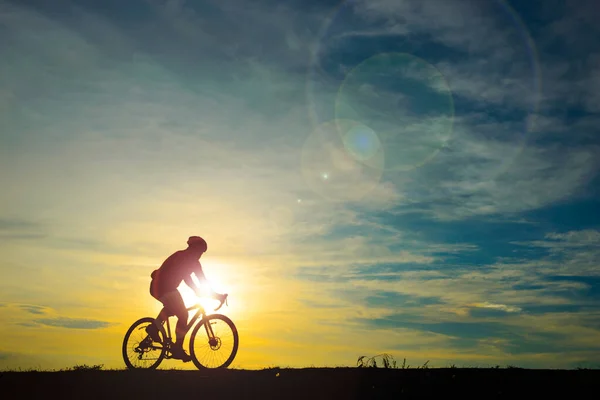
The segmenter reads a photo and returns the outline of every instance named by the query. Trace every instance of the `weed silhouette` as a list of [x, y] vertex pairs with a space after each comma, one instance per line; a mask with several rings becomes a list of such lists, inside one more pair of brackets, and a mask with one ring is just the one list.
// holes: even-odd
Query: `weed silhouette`
[[76, 365], [72, 367], [67, 369], [67, 371], [98, 371], [103, 369], [104, 365], [103, 364], [91, 365], [84, 364], [80, 365]]
[[[410, 368], [410, 365], [407, 365], [405, 357], [401, 366], [398, 366], [396, 361], [392, 355], [386, 353], [382, 353], [371, 357], [364, 356], [360, 356], [357, 360], [357, 367], [362, 368], [378, 368], [380, 367], [386, 369], [406, 369]], [[416, 367], [416, 369], [427, 369], [429, 361], [428, 359], [422, 366]], [[376, 361], [380, 358], [380, 364]]]

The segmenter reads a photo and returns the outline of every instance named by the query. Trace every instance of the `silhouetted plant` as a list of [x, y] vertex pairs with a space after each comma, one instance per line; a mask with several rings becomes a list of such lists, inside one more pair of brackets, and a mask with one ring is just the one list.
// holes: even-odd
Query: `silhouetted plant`
[[374, 357], [360, 356], [357, 360], [357, 365], [359, 368], [363, 368], [367, 367], [372, 368], [378, 368], [377, 358], [380, 358], [383, 366], [383, 368], [390, 369], [397, 369], [397, 364], [393, 357], [387, 353], [383, 353], [373, 356]]
[[[399, 367], [396, 361], [391, 354], [383, 353], [373, 356], [374, 357], [360, 356], [357, 360], [357, 366], [360, 368], [377, 368], [381, 365], [385, 369], [406, 369], [410, 368], [409, 363], [408, 365], [405, 357], [402, 363]], [[429, 359], [421, 366], [415, 367], [418, 369], [428, 369]], [[378, 364], [378, 359], [381, 359], [381, 364]]]
[[97, 371], [102, 370], [102, 369], [104, 365], [103, 364], [99, 364], [90, 366], [86, 364], [81, 364], [83, 365], [76, 365], [71, 368], [71, 370], [76, 371]]

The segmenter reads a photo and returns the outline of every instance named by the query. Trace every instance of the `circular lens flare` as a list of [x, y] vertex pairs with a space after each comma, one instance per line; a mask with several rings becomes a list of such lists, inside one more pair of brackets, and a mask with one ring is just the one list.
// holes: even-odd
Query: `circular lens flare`
[[341, 86], [336, 99], [336, 118], [357, 121], [362, 123], [345, 134], [344, 141], [349, 152], [359, 160], [364, 160], [381, 149], [385, 154], [385, 170], [407, 171], [422, 165], [429, 161], [450, 139], [453, 124], [454, 108], [451, 92], [442, 74], [433, 66], [420, 58], [404, 53], [381, 53], [365, 60], [349, 72]]
[[377, 135], [373, 130], [366, 126], [361, 125], [354, 126], [343, 135], [343, 142], [346, 149], [349, 153], [359, 161], [368, 163], [381, 149], [381, 144]]
[[369, 128], [354, 121], [346, 120], [335, 120], [319, 125], [309, 136], [302, 147], [301, 160], [302, 174], [308, 186], [315, 192], [327, 199], [333, 201], [347, 201], [360, 200], [378, 185], [383, 171], [384, 163], [384, 155], [377, 143], [376, 135], [369, 133]]
[[[319, 89], [339, 81], [339, 72], [353, 67], [358, 57], [365, 59], [383, 51], [391, 52], [404, 50], [410, 48], [409, 37], [403, 27], [419, 27], [423, 20], [424, 12], [434, 7], [421, 6], [430, 0], [404, 0], [399, 3], [399, 10], [405, 7], [408, 12], [398, 17], [401, 23], [388, 25], [379, 23], [398, 16], [394, 7], [389, 9], [390, 15], [373, 13], [369, 19], [356, 19], [355, 2], [348, 0], [343, 0], [325, 18], [318, 35], [318, 39], [310, 54], [310, 64], [306, 85], [306, 92], [308, 104], [308, 115], [314, 126], [330, 118], [328, 110], [328, 98]], [[529, 95], [523, 99], [526, 107], [523, 126], [512, 131], [503, 141], [510, 142], [511, 152], [494, 168], [489, 170], [488, 178], [492, 179], [510, 167], [526, 145], [529, 132], [536, 130], [536, 119], [541, 98], [542, 84], [539, 59], [535, 43], [524, 21], [507, 0], [493, 0], [482, 9], [482, 13], [501, 24], [506, 33], [510, 33], [510, 43], [498, 42], [492, 46], [514, 46], [514, 63], [527, 66], [530, 72], [531, 82], [522, 81], [524, 85], [531, 85]], [[422, 165], [433, 159], [440, 149], [435, 146], [428, 149], [424, 147], [419, 150], [421, 157], [411, 151], [402, 153], [403, 146], [396, 146], [401, 152], [399, 156], [392, 157], [398, 151], [385, 142], [386, 133], [360, 119], [358, 121], [370, 126], [378, 134], [386, 154], [386, 169], [403, 170], [414, 168], [411, 164], [420, 161], [417, 165]], [[467, 34], [472, 29], [468, 23], [448, 26], [462, 35]], [[401, 161], [400, 156], [413, 155], [414, 159]], [[354, 118], [347, 116], [352, 114], [337, 113], [337, 117]], [[444, 64], [444, 59], [440, 60], [440, 54], [436, 54], [436, 59]], [[490, 51], [495, 51], [495, 47], [490, 47]]]

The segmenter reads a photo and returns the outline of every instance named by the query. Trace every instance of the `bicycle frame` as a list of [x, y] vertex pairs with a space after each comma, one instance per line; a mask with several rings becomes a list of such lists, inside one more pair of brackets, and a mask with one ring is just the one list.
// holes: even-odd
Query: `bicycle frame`
[[[206, 316], [206, 312], [203, 306], [197, 303], [196, 305], [189, 307], [186, 309], [188, 312], [197, 309], [197, 311], [187, 324], [184, 336], [186, 336], [198, 319], [202, 319]], [[168, 345], [172, 344], [171, 327], [168, 317], [165, 321], [166, 323], [166, 331], [165, 329], [166, 336], [165, 338]], [[213, 339], [214, 335], [212, 328], [209, 324], [204, 324], [209, 339]]]

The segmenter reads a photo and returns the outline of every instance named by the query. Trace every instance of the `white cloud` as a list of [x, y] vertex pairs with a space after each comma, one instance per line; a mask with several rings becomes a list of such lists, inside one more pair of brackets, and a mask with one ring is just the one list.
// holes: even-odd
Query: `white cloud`
[[[576, 247], [589, 246], [600, 247], [600, 231], [589, 229], [588, 230], [570, 231], [563, 233], [548, 233], [545, 237], [551, 240], [555, 240], [558, 241], [550, 245], [555, 246]], [[552, 242], [546, 242], [546, 244], [550, 244]]]
[[385, 20], [385, 32], [407, 35], [424, 34], [433, 40], [467, 55], [468, 61], [441, 62], [439, 66], [455, 93], [479, 100], [531, 107], [537, 93], [532, 92], [531, 71], [536, 65], [530, 65], [530, 38], [519, 20], [514, 20], [512, 15], [502, 7], [498, 5], [457, 1], [429, 0], [422, 1], [412, 0], [397, 1], [383, 0], [354, 2], [356, 13], [370, 20], [374, 24]]
[[484, 303], [475, 303], [471, 305], [474, 307], [491, 309], [503, 311], [510, 313], [520, 312], [521, 308], [520, 307], [510, 306], [503, 304], [498, 304], [486, 302], [482, 302]]
[[[503, 213], [516, 213], [541, 207], [565, 199], [580, 195], [597, 170], [597, 163], [593, 156], [595, 149], [591, 147], [566, 149], [557, 146], [545, 147], [531, 145], [520, 148], [519, 142], [512, 143], [499, 139], [491, 139], [475, 134], [476, 126], [463, 131], [455, 131], [450, 149], [438, 155], [427, 169], [415, 173], [417, 177], [403, 187], [407, 193], [416, 193], [422, 197], [406, 196], [408, 201], [423, 201], [437, 219], [459, 219], [470, 216]], [[505, 129], [499, 124], [494, 132], [501, 132]]]
[[[426, 37], [464, 56], [458, 57], [450, 56], [428, 61], [437, 67], [445, 77], [453, 94], [457, 99], [470, 101], [470, 105], [457, 109], [453, 131], [445, 148], [426, 162], [424, 166], [405, 174], [387, 171], [384, 177], [394, 183], [400, 194], [398, 204], [409, 206], [395, 211], [400, 214], [408, 209], [431, 213], [436, 218], [449, 220], [502, 213], [518, 213], [582, 195], [587, 184], [597, 171], [597, 163], [593, 156], [596, 148], [588, 144], [593, 127], [589, 118], [568, 122], [554, 114], [548, 115], [545, 107], [561, 97], [554, 97], [552, 87], [564, 87], [568, 93], [570, 77], [560, 75], [557, 82], [547, 82], [551, 90], [544, 95], [544, 107], [539, 109], [542, 93], [537, 91], [541, 75], [540, 66], [527, 29], [510, 10], [500, 5], [453, 1], [397, 1], [377, 0], [366, 2], [354, 2], [344, 5], [366, 21], [363, 25], [345, 20], [341, 11], [332, 21], [331, 37], [324, 37], [317, 65], [320, 86], [328, 82], [323, 64], [339, 60], [329, 59], [329, 52], [334, 55], [357, 46], [356, 42], [343, 40], [357, 36], [365, 36], [375, 44], [376, 33], [401, 34], [414, 45]], [[440, 131], [434, 124], [422, 123], [415, 132], [408, 130], [403, 140], [403, 151], [413, 155], [417, 150], [413, 143], [416, 138], [422, 138], [429, 129]], [[407, 116], [397, 121], [402, 112], [402, 106], [392, 113], [396, 119], [380, 116], [405, 127], [411, 125]], [[393, 154], [385, 152], [386, 163], [395, 156], [406, 163], [407, 154]], [[553, 65], [543, 67], [545, 72], [558, 67], [561, 62], [555, 60]], [[379, 26], [375, 32], [372, 28], [377, 22]]]
[[546, 234], [544, 240], [539, 240], [520, 242], [513, 242], [513, 244], [536, 248], [543, 248], [548, 250], [548, 256], [544, 257], [540, 263], [538, 270], [542, 273], [549, 274], [559, 274], [581, 276], [598, 276], [599, 272], [597, 266], [600, 261], [600, 232], [593, 229], [562, 232], [553, 232]]
[[[450, 83], [454, 93], [484, 104], [493, 104], [529, 110], [551, 107], [557, 102], [584, 106], [590, 113], [598, 110], [597, 54], [599, 49], [589, 50], [596, 45], [590, 38], [597, 29], [591, 16], [596, 14], [596, 6], [593, 1], [581, 0], [573, 7], [558, 7], [541, 4], [542, 26], [528, 27], [509, 5], [497, 3], [433, 0], [375, 0], [352, 2], [353, 10], [371, 24], [363, 27], [349, 26], [349, 30], [336, 34], [338, 39], [360, 36], [373, 37], [391, 35], [400, 35], [406, 40], [416, 40], [417, 35], [423, 34], [433, 41], [465, 54], [457, 60], [448, 61], [442, 60], [436, 64]], [[558, 42], [567, 51], [576, 53], [577, 57], [561, 58], [553, 50]], [[528, 31], [535, 28], [534, 39]], [[376, 30], [372, 30], [375, 25], [381, 26]]]

